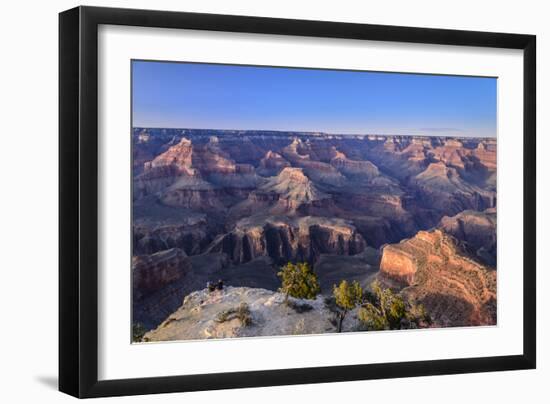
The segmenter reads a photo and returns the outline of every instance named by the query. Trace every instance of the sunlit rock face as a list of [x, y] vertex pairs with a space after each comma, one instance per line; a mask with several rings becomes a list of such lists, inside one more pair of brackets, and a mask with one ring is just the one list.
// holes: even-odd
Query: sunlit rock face
[[192, 142], [186, 138], [182, 138], [180, 142], [173, 146], [169, 147], [167, 151], [161, 154], [145, 165], [146, 170], [158, 167], [172, 166], [177, 169], [177, 171], [183, 174], [193, 175], [193, 170], [191, 170], [193, 151]]
[[437, 324], [443, 326], [492, 325], [496, 324], [496, 270], [482, 264], [467, 253], [459, 241], [453, 237], [438, 229], [429, 232], [421, 231], [413, 238], [383, 248], [380, 269], [381, 279], [387, 278], [400, 288], [405, 295], [416, 302], [424, 305]]

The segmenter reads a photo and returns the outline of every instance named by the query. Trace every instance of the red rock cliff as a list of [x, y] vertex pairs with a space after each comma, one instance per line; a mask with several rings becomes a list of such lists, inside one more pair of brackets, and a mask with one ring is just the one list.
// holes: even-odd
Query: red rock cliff
[[402, 291], [405, 296], [425, 306], [437, 325], [446, 326], [496, 325], [496, 271], [485, 266], [470, 258], [462, 249], [458, 241], [440, 230], [419, 231], [416, 236], [400, 243], [384, 247], [380, 267], [381, 279], [388, 278], [404, 287]]

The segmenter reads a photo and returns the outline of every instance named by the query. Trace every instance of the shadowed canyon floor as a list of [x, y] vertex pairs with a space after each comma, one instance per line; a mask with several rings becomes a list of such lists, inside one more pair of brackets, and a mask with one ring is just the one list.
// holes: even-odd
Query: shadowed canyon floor
[[[165, 340], [335, 332], [334, 314], [326, 300], [339, 280], [358, 281], [366, 290], [375, 279], [410, 301], [423, 305], [433, 320], [432, 327], [496, 325], [496, 139], [484, 138], [455, 138], [332, 134], [292, 132], [133, 128], [133, 273], [133, 323], [144, 327], [146, 340]], [[309, 262], [320, 281], [321, 296], [306, 303], [312, 308], [302, 312], [280, 304], [278, 270], [288, 262]], [[251, 325], [247, 326], [236, 314], [240, 303], [247, 304]], [[206, 283], [222, 280], [227, 287], [212, 294], [205, 290]], [[354, 313], [344, 323], [343, 331], [354, 331]], [[226, 312], [227, 321], [215, 321], [220, 312]]]

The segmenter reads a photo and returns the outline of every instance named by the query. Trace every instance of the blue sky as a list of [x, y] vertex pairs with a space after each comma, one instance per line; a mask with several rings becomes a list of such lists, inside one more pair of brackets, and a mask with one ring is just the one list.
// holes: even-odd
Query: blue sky
[[316, 131], [334, 133], [365, 134], [370, 133], [385, 134], [456, 136], [496, 136], [496, 105], [497, 79], [489, 78], [306, 69], [141, 61], [133, 61], [133, 126], [142, 127]]

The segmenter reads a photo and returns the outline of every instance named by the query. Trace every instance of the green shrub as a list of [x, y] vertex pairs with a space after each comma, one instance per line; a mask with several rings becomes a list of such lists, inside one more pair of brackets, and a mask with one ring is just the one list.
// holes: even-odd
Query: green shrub
[[336, 305], [340, 309], [338, 322], [337, 331], [341, 333], [343, 321], [348, 311], [353, 310], [357, 306], [361, 304], [363, 300], [363, 291], [360, 285], [356, 280], [350, 283], [346, 280], [342, 280], [338, 286], [334, 285], [333, 288], [333, 295]]
[[358, 311], [358, 317], [360, 321], [367, 330], [391, 330], [411, 328], [416, 328], [429, 324], [431, 321], [423, 306], [405, 302], [402, 296], [393, 292], [388, 288], [383, 288], [379, 282], [376, 281], [371, 284], [372, 296]]
[[218, 314], [214, 321], [221, 323], [232, 320], [238, 318], [243, 326], [248, 326], [252, 324], [252, 318], [250, 310], [248, 304], [242, 302], [238, 307], [225, 310], [219, 313]]
[[308, 263], [299, 263], [295, 264], [291, 263], [287, 263], [277, 275], [281, 278], [282, 283], [279, 289], [280, 292], [285, 294], [285, 302], [288, 303], [288, 296], [303, 299], [314, 299], [320, 292], [320, 288], [317, 276], [312, 270]]

